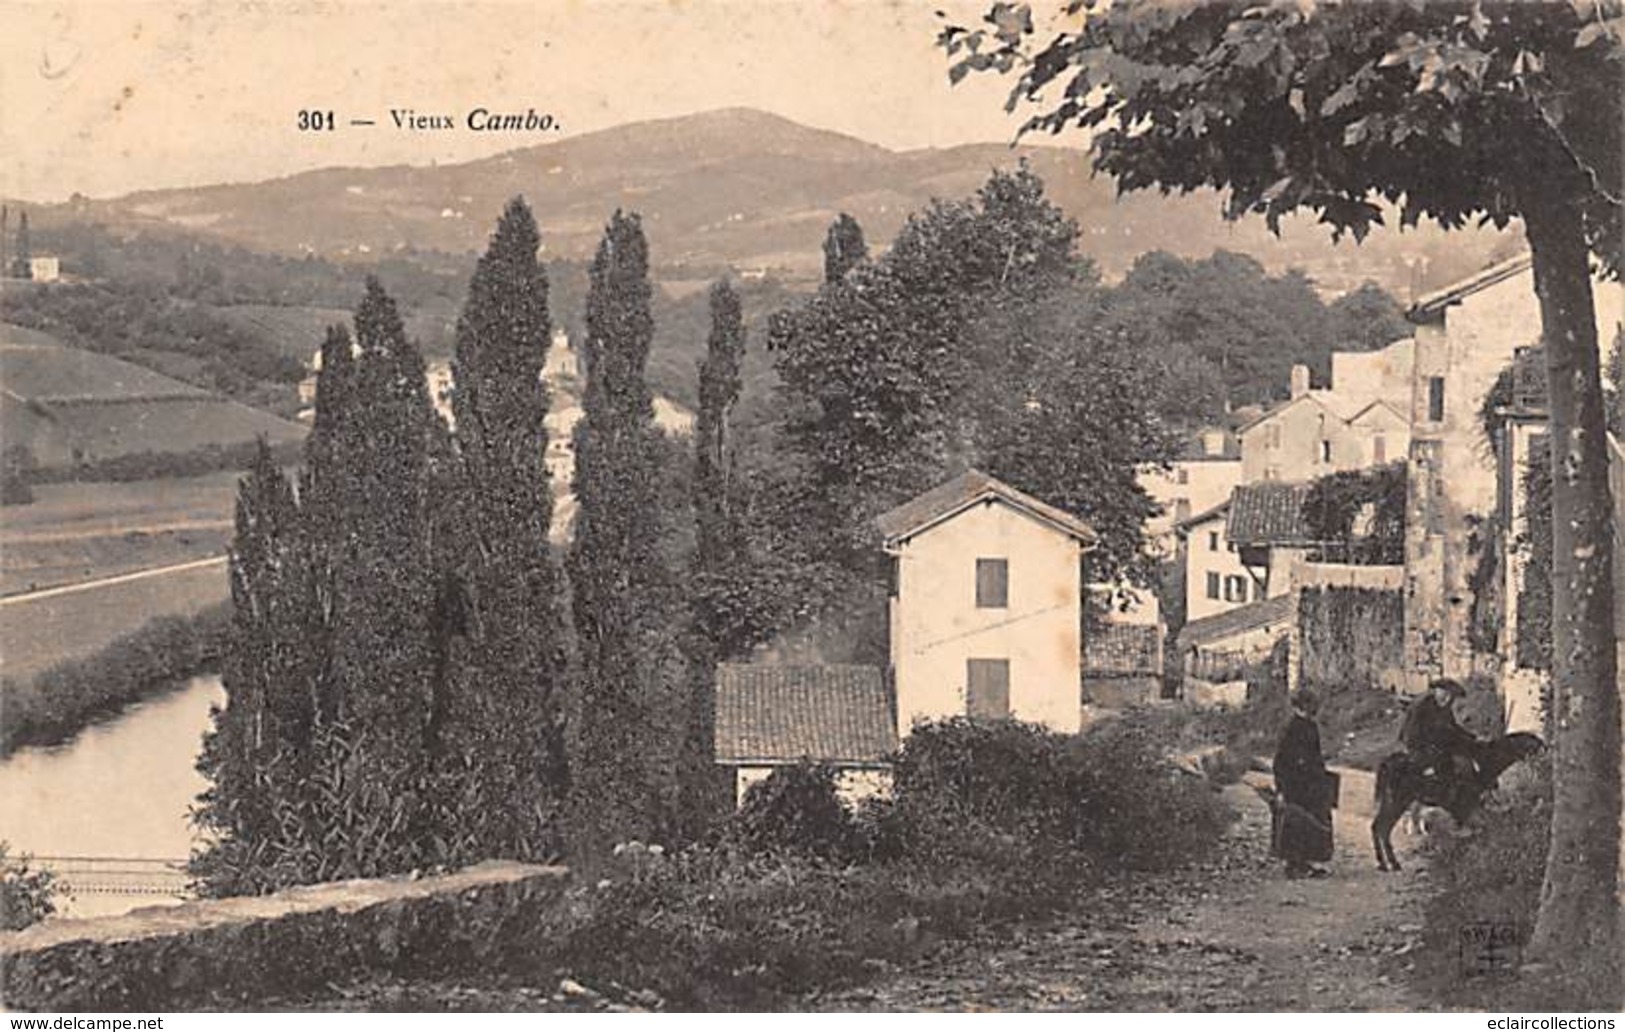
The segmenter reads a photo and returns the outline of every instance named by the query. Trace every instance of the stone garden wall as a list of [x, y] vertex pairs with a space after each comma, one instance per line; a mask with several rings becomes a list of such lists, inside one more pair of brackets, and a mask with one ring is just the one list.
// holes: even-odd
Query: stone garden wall
[[547, 917], [568, 883], [567, 869], [490, 861], [450, 875], [341, 882], [303, 887], [265, 896], [190, 902], [175, 906], [146, 908], [115, 917], [49, 920], [18, 932], [0, 933], [0, 1006], [15, 1011], [171, 1010], [220, 1008], [342, 982], [370, 972], [407, 975], [429, 971], [445, 973], [498, 965], [503, 944]]

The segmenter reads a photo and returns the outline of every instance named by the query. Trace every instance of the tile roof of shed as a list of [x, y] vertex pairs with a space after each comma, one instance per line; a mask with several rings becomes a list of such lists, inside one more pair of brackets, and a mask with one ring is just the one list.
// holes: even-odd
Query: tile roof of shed
[[898, 747], [891, 699], [879, 667], [856, 665], [724, 664], [718, 667], [716, 699], [716, 760], [725, 764], [792, 762], [804, 758], [835, 764], [877, 765]]
[[1231, 636], [1288, 620], [1292, 614], [1293, 597], [1289, 594], [1263, 600], [1191, 621], [1182, 628], [1178, 636], [1178, 647], [1183, 650], [1220, 641]]
[[876, 518], [876, 524], [889, 544], [901, 541], [984, 500], [997, 499], [1087, 544], [1095, 543], [1097, 535], [1089, 525], [1067, 512], [1024, 493], [980, 471], [969, 470], [964, 473], [919, 495]]
[[1301, 483], [1265, 481], [1237, 486], [1232, 493], [1226, 533], [1228, 540], [1237, 545], [1301, 546], [1315, 543], [1303, 514], [1303, 504], [1310, 490], [1310, 484]]

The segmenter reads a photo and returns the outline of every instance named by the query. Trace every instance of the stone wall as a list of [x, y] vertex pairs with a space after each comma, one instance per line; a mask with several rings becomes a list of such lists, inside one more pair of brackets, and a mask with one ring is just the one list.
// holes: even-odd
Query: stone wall
[[567, 869], [490, 861], [451, 875], [352, 881], [309, 886], [260, 897], [241, 897], [143, 909], [115, 917], [49, 920], [19, 932], [0, 933], [0, 1003], [10, 1010], [37, 1011], [175, 1010], [225, 1008], [349, 980], [367, 973], [446, 973], [495, 966], [522, 931], [544, 920], [568, 884]]

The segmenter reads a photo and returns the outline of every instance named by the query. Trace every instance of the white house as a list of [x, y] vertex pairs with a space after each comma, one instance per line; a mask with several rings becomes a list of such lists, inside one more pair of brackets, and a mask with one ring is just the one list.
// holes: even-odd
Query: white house
[[[1084, 702], [1084, 602], [1083, 555], [1097, 540], [1091, 528], [1071, 515], [978, 472], [969, 471], [880, 516], [876, 522], [895, 565], [889, 606], [891, 670], [852, 664], [780, 663], [722, 664], [716, 684], [716, 763], [729, 773], [737, 800], [775, 768], [808, 759], [836, 767], [842, 796], [853, 800], [889, 786], [889, 757], [918, 722], [958, 717], [1019, 719], [1069, 733], [1081, 730]], [[1153, 608], [1136, 619], [1157, 619]]]
[[35, 256], [28, 260], [29, 279], [35, 282], [44, 283], [55, 282], [60, 279], [60, 259], [54, 256]]
[[894, 565], [890, 636], [896, 700], [896, 730], [901, 739], [916, 722], [962, 716], [1021, 719], [1064, 732], [1078, 732], [1082, 716], [1083, 608], [1082, 555], [1098, 540], [1093, 530], [1077, 518], [977, 471], [969, 471], [882, 515], [877, 522]]
[[1173, 542], [1167, 539], [1179, 524], [1227, 500], [1232, 489], [1241, 482], [1242, 466], [1239, 456], [1239, 443], [1232, 431], [1216, 428], [1207, 428], [1193, 435], [1186, 443], [1179, 457], [1166, 468], [1155, 466], [1141, 470], [1137, 479], [1143, 490], [1162, 507], [1162, 512], [1146, 521], [1146, 536], [1165, 552], [1171, 551]]
[[1227, 530], [1230, 505], [1228, 498], [1219, 504], [1186, 520], [1176, 528], [1183, 541], [1185, 581], [1185, 620], [1190, 621], [1224, 612], [1261, 599], [1263, 595], [1230, 543]]

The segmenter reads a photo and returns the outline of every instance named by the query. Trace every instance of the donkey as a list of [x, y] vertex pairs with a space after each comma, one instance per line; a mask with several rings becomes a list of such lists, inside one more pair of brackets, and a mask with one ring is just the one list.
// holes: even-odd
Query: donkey
[[1425, 779], [1422, 771], [1408, 754], [1398, 751], [1384, 759], [1378, 767], [1375, 788], [1375, 816], [1371, 823], [1372, 839], [1379, 871], [1397, 871], [1402, 869], [1394, 853], [1390, 837], [1394, 826], [1414, 802], [1444, 807], [1458, 823], [1468, 821], [1481, 805], [1483, 796], [1496, 787], [1500, 775], [1511, 766], [1536, 754], [1545, 747], [1537, 735], [1518, 732], [1478, 742], [1473, 756], [1477, 769], [1476, 776], [1458, 778], [1443, 788]]

